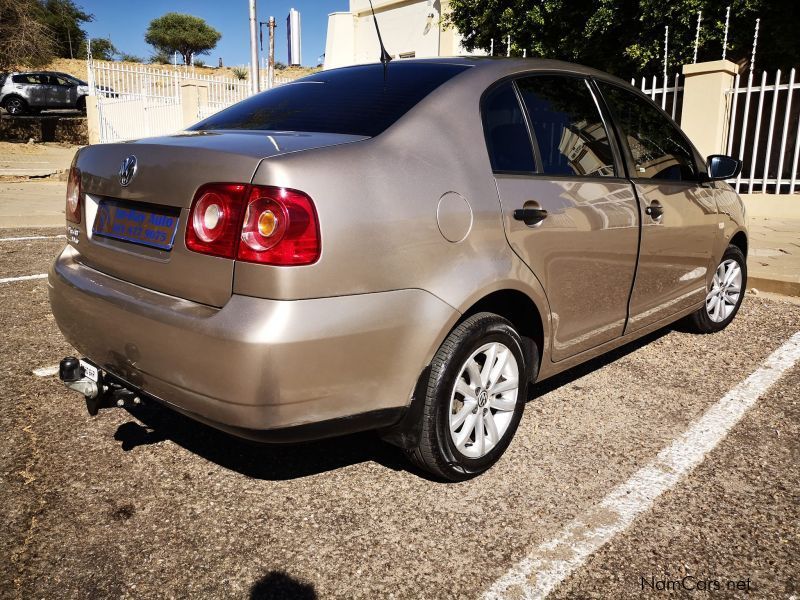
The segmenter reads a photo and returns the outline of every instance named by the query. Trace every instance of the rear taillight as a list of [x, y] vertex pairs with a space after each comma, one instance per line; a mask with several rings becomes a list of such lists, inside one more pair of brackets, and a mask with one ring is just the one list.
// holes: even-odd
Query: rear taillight
[[321, 244], [317, 214], [312, 200], [302, 192], [270, 186], [247, 186], [236, 184], [208, 184], [198, 191], [192, 204], [186, 231], [186, 244], [189, 249], [197, 252], [257, 263], [283, 266], [306, 265], [316, 262], [321, 254]]
[[67, 221], [78, 224], [81, 222], [81, 201], [82, 197], [81, 182], [81, 174], [79, 169], [73, 165], [70, 170], [67, 187], [65, 212]]
[[244, 261], [283, 266], [312, 264], [318, 260], [321, 252], [321, 242], [316, 211], [312, 200], [304, 193], [290, 189], [264, 186], [251, 186], [247, 208], [243, 224], [237, 258]]
[[248, 186], [241, 184], [214, 183], [201, 187], [196, 194], [192, 204], [186, 230], [186, 247], [196, 252], [234, 259], [241, 229], [242, 215], [246, 200], [245, 193]]

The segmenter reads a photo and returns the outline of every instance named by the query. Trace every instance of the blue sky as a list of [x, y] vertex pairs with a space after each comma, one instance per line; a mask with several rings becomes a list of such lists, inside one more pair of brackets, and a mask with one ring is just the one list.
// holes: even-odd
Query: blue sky
[[[142, 0], [132, 3], [115, 0], [76, 0], [76, 3], [95, 16], [94, 21], [85, 25], [89, 37], [109, 37], [120, 51], [144, 57], [152, 55], [152, 48], [144, 42], [144, 34], [151, 20], [168, 12], [188, 13], [202, 18], [223, 34], [216, 48], [209, 55], [201, 57], [208, 65], [216, 65], [219, 57], [223, 58], [225, 65], [235, 65], [246, 64], [249, 60], [248, 0]], [[301, 12], [302, 48], [303, 64], [313, 66], [324, 51], [327, 26], [327, 15], [332, 12], [348, 10], [349, 0], [259, 0], [257, 8], [259, 21], [266, 21], [269, 16], [275, 16], [278, 26], [276, 33], [276, 61], [287, 62], [286, 18], [290, 8], [294, 7]], [[266, 27], [264, 48], [267, 49]]]

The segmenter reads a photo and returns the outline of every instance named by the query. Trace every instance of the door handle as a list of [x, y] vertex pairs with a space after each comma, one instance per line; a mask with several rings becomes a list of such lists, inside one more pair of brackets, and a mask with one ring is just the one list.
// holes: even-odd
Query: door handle
[[648, 215], [654, 220], [659, 219], [663, 214], [664, 210], [662, 205], [657, 201], [653, 201], [650, 205], [646, 207], [645, 212]]
[[544, 209], [528, 208], [521, 209], [514, 209], [513, 216], [515, 220], [523, 221], [528, 226], [536, 225], [545, 219], [548, 215], [548, 211]]

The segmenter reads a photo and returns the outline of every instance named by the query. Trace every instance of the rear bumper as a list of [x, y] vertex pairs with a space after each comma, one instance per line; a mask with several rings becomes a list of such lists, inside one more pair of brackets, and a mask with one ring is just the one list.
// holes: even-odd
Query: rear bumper
[[331, 422], [334, 431], [301, 437], [320, 437], [334, 433], [338, 421], [344, 434], [357, 422], [359, 429], [384, 426], [408, 404], [417, 378], [434, 353], [442, 337], [459, 315], [452, 307], [423, 290], [406, 290], [307, 300], [279, 301], [233, 295], [221, 310], [156, 292], [107, 276], [80, 263], [78, 253], [69, 245], [51, 267], [48, 284], [52, 311], [63, 334], [74, 347], [100, 367], [168, 405], [199, 420], [245, 437], [282, 438], [255, 433], [301, 427], [301, 431], [316, 431], [312, 424]]

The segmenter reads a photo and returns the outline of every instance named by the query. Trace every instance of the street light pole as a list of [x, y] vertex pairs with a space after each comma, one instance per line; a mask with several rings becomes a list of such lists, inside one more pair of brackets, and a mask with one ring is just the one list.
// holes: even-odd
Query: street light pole
[[256, 0], [249, 0], [249, 13], [250, 35], [250, 46], [251, 86], [251, 90], [254, 94], [260, 92], [259, 64], [257, 40], [257, 31], [258, 25], [256, 13]]
[[275, 31], [276, 23], [275, 19], [272, 15], [269, 19], [269, 47], [268, 70], [268, 87], [270, 88], [274, 87], [274, 53]]

